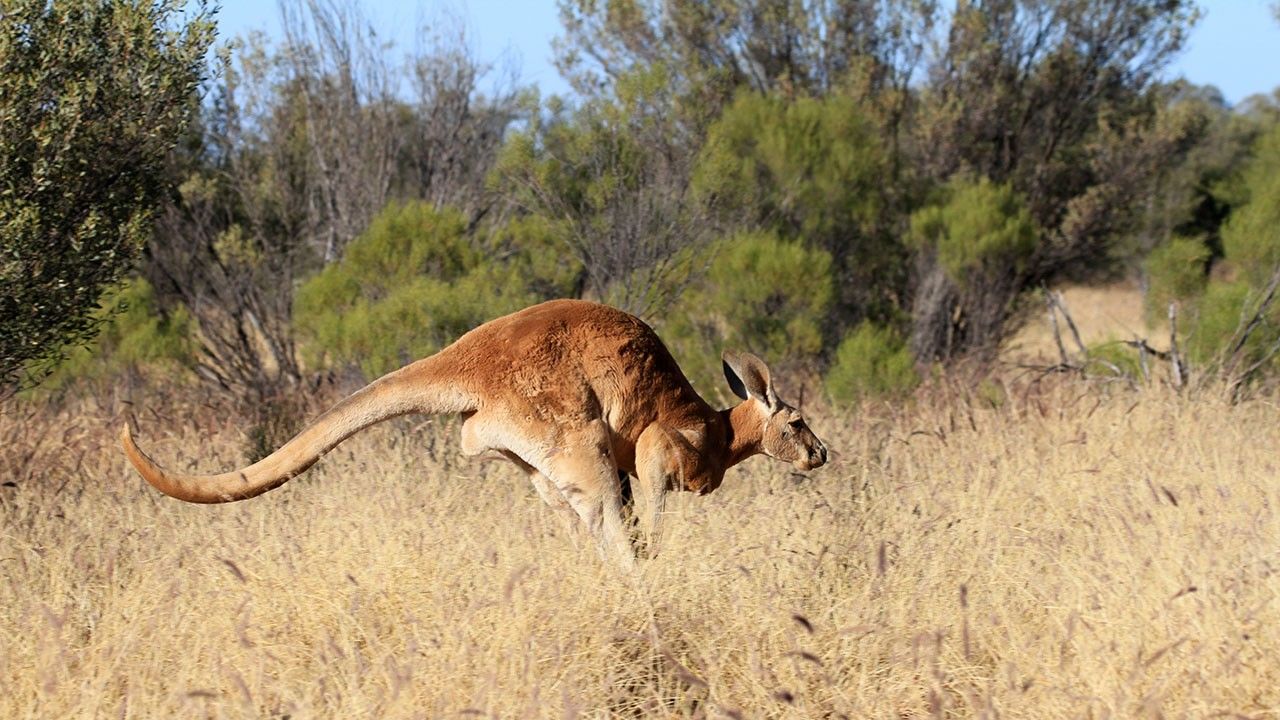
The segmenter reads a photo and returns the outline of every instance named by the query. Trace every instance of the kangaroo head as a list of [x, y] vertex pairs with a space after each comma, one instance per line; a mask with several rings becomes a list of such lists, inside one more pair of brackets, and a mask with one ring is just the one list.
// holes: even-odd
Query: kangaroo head
[[745, 402], [733, 412], [757, 427], [749, 429], [751, 433], [759, 432], [759, 451], [770, 457], [791, 463], [799, 470], [812, 470], [827, 462], [827, 448], [807, 425], [800, 411], [779, 399], [772, 384], [769, 369], [763, 361], [750, 353], [725, 351], [722, 355], [724, 373], [733, 392]]

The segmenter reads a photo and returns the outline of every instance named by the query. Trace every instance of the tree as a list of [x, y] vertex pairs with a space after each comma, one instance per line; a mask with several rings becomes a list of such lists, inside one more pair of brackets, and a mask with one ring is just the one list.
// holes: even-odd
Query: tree
[[913, 82], [917, 80], [940, 16], [936, 0], [748, 0], [707, 2], [703, 0], [558, 0], [565, 34], [557, 40], [557, 64], [579, 93], [589, 97], [610, 93], [621, 78], [660, 65], [667, 68], [675, 95], [693, 99], [713, 117], [742, 90], [791, 98], [845, 95], [860, 104], [860, 113], [874, 120], [883, 133], [890, 165], [889, 192], [896, 189], [904, 133], [914, 102]]
[[[901, 235], [912, 212], [955, 178], [989, 181], [1017, 193], [1038, 230], [1035, 249], [1009, 277], [1009, 290], [990, 294], [991, 307], [969, 309], [991, 319], [988, 333], [936, 332], [937, 327], [917, 328], [911, 332], [913, 350], [923, 362], [993, 351], [1007, 330], [1020, 293], [1045, 281], [1094, 273], [1111, 263], [1114, 242], [1132, 235], [1159, 175], [1196, 141], [1200, 127], [1194, 122], [1160, 122], [1164, 95], [1156, 79], [1180, 48], [1197, 13], [1189, 0], [1106, 1], [966, 0], [949, 5], [919, 0], [747, 0], [743, 2], [697, 2], [693, 0], [562, 0], [561, 67], [588, 96], [608, 94], [625, 76], [663, 61], [670, 69], [674, 95], [700, 97], [706, 106], [725, 109], [725, 130], [735, 114], [749, 114], [738, 97], [748, 88], [781, 108], [757, 117], [794, 125], [795, 132], [778, 142], [743, 131], [729, 154], [768, 178], [778, 164], [805, 169], [804, 146], [855, 144], [862, 132], [832, 132], [838, 123], [804, 123], [805, 111], [843, 100], [851, 117], [865, 117], [885, 163], [869, 196], [882, 200], [879, 233], [844, 224], [845, 246], [870, 251], [863, 256], [843, 256], [841, 246], [819, 241], [836, 255], [843, 288], [837, 325], [856, 324], [863, 316], [896, 323], [876, 301], [911, 308], [927, 326], [956, 308], [957, 289], [925, 245], [918, 245], [911, 263], [898, 261], [899, 244], [874, 240]], [[803, 201], [811, 176], [796, 171], [783, 195]], [[727, 178], [750, 176], [722, 162]], [[807, 165], [821, 175], [825, 157]], [[879, 271], [909, 266], [910, 274]], [[717, 152], [714, 132], [707, 144]]]
[[563, 245], [584, 268], [582, 293], [652, 319], [662, 313], [696, 272], [696, 256], [709, 239], [702, 204], [695, 201], [690, 178], [707, 116], [695, 99], [675, 94], [666, 66], [657, 66], [622, 77], [611, 95], [592, 98], [571, 113], [553, 99], [544, 114], [537, 114], [527, 130], [511, 136], [494, 171], [494, 183], [521, 211], [554, 224]]
[[1168, 105], [1160, 110], [1157, 125], [1167, 126], [1182, 124], [1192, 129], [1197, 142], [1184, 154], [1168, 158], [1161, 173], [1145, 196], [1136, 230], [1115, 249], [1126, 270], [1141, 262], [1140, 272], [1148, 313], [1153, 318], [1166, 318], [1170, 300], [1186, 301], [1199, 294], [1206, 286], [1212, 266], [1224, 257], [1223, 226], [1230, 215], [1247, 201], [1248, 191], [1243, 172], [1259, 138], [1277, 122], [1275, 101], [1256, 95], [1233, 109], [1227, 106], [1219, 91], [1212, 86], [1198, 87], [1177, 81], [1169, 89], [1171, 95]]
[[825, 251], [797, 241], [782, 240], [773, 232], [749, 231], [725, 237], [710, 250], [713, 260], [706, 273], [697, 279], [669, 313], [656, 324], [692, 382], [708, 397], [728, 397], [724, 391], [720, 354], [725, 348], [751, 351], [788, 370], [797, 361], [806, 364], [823, 349], [824, 341], [823, 327], [834, 292], [831, 255]]
[[[1035, 247], [1008, 290], [1014, 295], [1045, 282], [1095, 273], [1111, 262], [1113, 243], [1133, 232], [1149, 192], [1163, 172], [1195, 143], [1199, 127], [1195, 122], [1161, 124], [1159, 111], [1166, 97], [1155, 79], [1182, 46], [1197, 12], [1189, 2], [1162, 0], [1118, 3], [1095, 0], [1044, 3], [1033, 0], [975, 0], [957, 3], [948, 31], [929, 64], [912, 135], [919, 172], [939, 184], [958, 176], [988, 179], [1019, 194], [1039, 233]], [[971, 353], [990, 354], [1005, 332], [967, 334], [966, 339], [939, 330], [936, 320], [946, 317], [958, 297], [947, 281], [947, 269], [925, 254], [915, 264], [913, 350], [921, 361], [946, 360]], [[988, 295], [991, 307], [969, 309], [1003, 323], [1017, 309], [1004, 291]]]
[[1149, 254], [1146, 264], [1150, 280], [1149, 299], [1153, 311], [1163, 309], [1168, 301], [1178, 301], [1182, 307], [1180, 329], [1189, 360], [1227, 379], [1236, 391], [1266, 371], [1276, 370], [1280, 347], [1280, 235], [1280, 122], [1271, 121], [1269, 130], [1263, 131], [1250, 146], [1250, 157], [1236, 166], [1230, 189], [1218, 191], [1229, 200], [1230, 212], [1221, 226], [1220, 258], [1215, 261], [1213, 273], [1207, 273], [1211, 249], [1202, 236], [1175, 236]]
[[[1197, 238], [1212, 257], [1221, 257], [1220, 227], [1230, 208], [1222, 197], [1221, 186], [1223, 181], [1238, 165], [1248, 150], [1251, 139], [1237, 129], [1241, 124], [1214, 87], [1195, 87], [1178, 81], [1168, 88], [1169, 100], [1158, 110], [1157, 125], [1184, 124], [1196, 140], [1187, 153], [1169, 158], [1145, 195], [1132, 235], [1117, 244], [1116, 250], [1127, 269], [1174, 239]], [[1184, 245], [1174, 254], [1185, 257], [1189, 249]], [[1158, 309], [1162, 315], [1166, 308], [1162, 302]], [[1143, 277], [1143, 283], [1150, 283], [1155, 279]], [[1202, 275], [1208, 268], [1207, 264], [1202, 267]]]
[[952, 357], [971, 352], [993, 353], [998, 347], [1017, 296], [1026, 286], [1030, 261], [1040, 235], [1021, 196], [1008, 184], [997, 185], [984, 178], [974, 181], [957, 176], [940, 191], [938, 200], [917, 210], [911, 217], [908, 242], [915, 251], [917, 262], [933, 271], [921, 273], [925, 281], [916, 287], [912, 299], [912, 349], [918, 358]]
[[890, 89], [906, 90], [937, 16], [936, 2], [913, 0], [819, 0], [801, 3], [794, 0], [748, 0], [737, 2], [708, 2], [696, 0], [559, 0], [560, 12], [565, 34], [559, 41], [558, 65], [582, 93], [594, 94], [630, 72], [662, 62], [678, 71], [678, 83], [688, 89], [698, 85], [720, 90], [721, 99], [729, 99], [735, 89], [746, 87], [758, 92], [793, 91], [804, 94], [825, 94], [845, 82], [852, 73], [861, 76], [877, 93]]
[[892, 312], [893, 296], [900, 294], [905, 282], [905, 255], [902, 245], [894, 236], [884, 181], [889, 164], [880, 146], [877, 128], [858, 101], [843, 95], [792, 99], [743, 91], [710, 127], [694, 175], [694, 189], [701, 200], [716, 209], [715, 216], [731, 231], [761, 227], [829, 254], [841, 281], [833, 311], [837, 326], [849, 327], [868, 316], [882, 319]]
[[187, 309], [196, 330], [195, 372], [231, 394], [250, 417], [250, 456], [260, 456], [295, 430], [305, 411], [298, 383], [324, 380], [303, 366], [294, 316], [295, 293], [306, 277], [341, 259], [347, 246], [390, 201], [421, 198], [463, 205], [470, 242], [494, 200], [483, 183], [507, 125], [515, 118], [514, 90], [485, 95], [479, 89], [488, 68], [474, 58], [461, 35], [444, 36], [402, 61], [381, 41], [355, 0], [288, 0], [283, 4], [285, 37], [275, 45], [256, 35], [222, 53], [219, 81], [172, 169], [179, 190], [166, 204], [143, 270], [164, 307]]
[[304, 278], [341, 259], [348, 244], [362, 233], [382, 207], [397, 199], [428, 198], [440, 204], [457, 203], [466, 212], [469, 231], [493, 202], [483, 183], [507, 125], [515, 118], [513, 91], [486, 97], [478, 89], [488, 69], [471, 55], [463, 36], [444, 36], [400, 66], [354, 3], [292, 0], [285, 4], [285, 41], [275, 46], [254, 35], [223, 53], [218, 84], [175, 168], [180, 190], [164, 208], [145, 271], [163, 302], [187, 308], [198, 329], [197, 372], [252, 407], [265, 407], [286, 396], [303, 377], [294, 322], [294, 292]]
[[12, 0], [0, 14], [0, 289], [0, 315], [6, 325], [0, 335], [0, 387], [35, 382], [55, 365], [67, 345], [88, 341], [103, 318], [94, 311], [104, 290], [119, 281], [133, 263], [150, 230], [150, 219], [166, 188], [165, 161], [194, 111], [206, 51], [214, 35], [210, 14], [201, 3], [192, 15], [183, 16], [181, 2]]

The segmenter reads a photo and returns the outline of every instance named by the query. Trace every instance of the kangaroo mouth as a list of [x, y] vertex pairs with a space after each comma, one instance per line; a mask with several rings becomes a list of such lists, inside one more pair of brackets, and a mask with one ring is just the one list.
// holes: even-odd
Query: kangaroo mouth
[[811, 453], [807, 457], [796, 460], [793, 464], [797, 469], [805, 471], [813, 470], [826, 464], [827, 460], [827, 453], [824, 447]]

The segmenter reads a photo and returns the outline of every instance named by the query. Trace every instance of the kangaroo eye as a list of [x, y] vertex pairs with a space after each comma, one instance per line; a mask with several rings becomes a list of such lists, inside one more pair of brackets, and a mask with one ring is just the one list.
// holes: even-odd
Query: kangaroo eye
[[803, 428], [805, 424], [803, 418], [797, 418], [788, 422], [788, 424], [791, 428], [798, 429]]

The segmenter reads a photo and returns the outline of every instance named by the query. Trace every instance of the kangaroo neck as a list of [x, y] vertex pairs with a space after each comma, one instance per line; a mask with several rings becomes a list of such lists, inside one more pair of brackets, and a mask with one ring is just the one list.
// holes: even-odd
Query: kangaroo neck
[[751, 407], [752, 401], [748, 400], [719, 412], [725, 433], [725, 442], [723, 448], [723, 466], [727, 469], [762, 451], [763, 427], [757, 411]]

